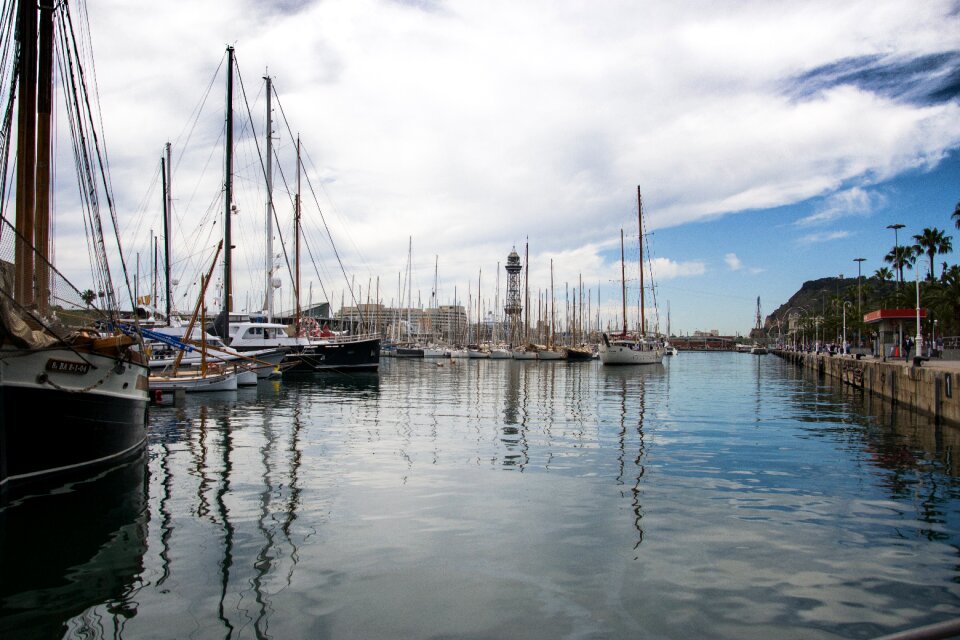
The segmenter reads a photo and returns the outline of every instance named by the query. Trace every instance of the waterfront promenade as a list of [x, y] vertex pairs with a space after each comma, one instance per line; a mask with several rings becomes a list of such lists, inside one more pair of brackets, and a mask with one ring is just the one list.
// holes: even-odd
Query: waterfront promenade
[[774, 350], [774, 354], [824, 375], [890, 400], [910, 407], [948, 423], [960, 426], [960, 389], [956, 388], [960, 374], [960, 360], [935, 358], [923, 359], [884, 358], [877, 356], [862, 356]]

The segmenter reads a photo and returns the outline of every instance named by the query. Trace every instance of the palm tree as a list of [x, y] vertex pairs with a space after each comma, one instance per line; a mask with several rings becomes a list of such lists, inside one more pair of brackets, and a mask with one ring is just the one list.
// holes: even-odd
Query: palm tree
[[960, 202], [958, 202], [951, 216], [955, 223], [956, 228], [960, 229]]
[[887, 282], [893, 279], [893, 272], [889, 268], [885, 267], [879, 267], [872, 276], [877, 279], [881, 282]]
[[903, 273], [904, 267], [912, 267], [916, 260], [917, 252], [913, 246], [907, 245], [895, 246], [884, 258], [884, 261], [891, 264], [897, 271], [899, 275], [899, 283], [904, 282]]
[[935, 228], [925, 228], [921, 234], [912, 236], [918, 243], [912, 247], [917, 256], [924, 253], [928, 256], [930, 264], [930, 270], [928, 276], [929, 281], [934, 279], [934, 259], [937, 254], [946, 254], [951, 252], [953, 248], [951, 236], [947, 236], [945, 232], [934, 227]]
[[939, 282], [930, 287], [925, 298], [927, 304], [934, 308], [936, 314], [941, 318], [943, 331], [948, 335], [952, 332], [955, 336], [960, 329], [960, 266], [954, 265], [947, 269]]
[[87, 306], [92, 306], [93, 303], [97, 296], [92, 290], [88, 289], [79, 294], [82, 300]]

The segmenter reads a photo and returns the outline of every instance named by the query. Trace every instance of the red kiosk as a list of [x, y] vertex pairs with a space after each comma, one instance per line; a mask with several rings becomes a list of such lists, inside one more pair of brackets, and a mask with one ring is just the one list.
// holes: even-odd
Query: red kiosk
[[[865, 314], [863, 319], [865, 324], [875, 326], [879, 337], [875, 342], [875, 353], [884, 357], [904, 357], [901, 348], [905, 334], [909, 336], [922, 335], [920, 328], [917, 324], [918, 316], [921, 323], [926, 318], [927, 310], [922, 308], [918, 309], [881, 309]], [[922, 345], [918, 342], [915, 346], [915, 353], [919, 354]], [[886, 333], [892, 335], [889, 344], [884, 339]], [[907, 323], [906, 334], [904, 324]], [[891, 346], [887, 350], [887, 344]]]

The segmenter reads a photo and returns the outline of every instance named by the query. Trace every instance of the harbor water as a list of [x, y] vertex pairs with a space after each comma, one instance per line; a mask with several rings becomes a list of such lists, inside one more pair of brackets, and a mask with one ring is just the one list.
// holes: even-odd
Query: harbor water
[[0, 638], [866, 638], [960, 617], [960, 432], [770, 357], [730, 353], [683, 353], [659, 366], [612, 368], [597, 363], [472, 360], [383, 360], [380, 373], [271, 381], [235, 392], [188, 396], [182, 404], [151, 407], [148, 450], [142, 458], [90, 479], [9, 503], [0, 512]]

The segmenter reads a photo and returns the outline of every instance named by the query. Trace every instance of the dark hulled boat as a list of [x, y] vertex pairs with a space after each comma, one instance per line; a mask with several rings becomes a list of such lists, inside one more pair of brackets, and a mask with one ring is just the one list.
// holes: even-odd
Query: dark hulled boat
[[[0, 271], [0, 493], [7, 497], [12, 488], [62, 475], [84, 473], [142, 451], [146, 437], [147, 373], [136, 338], [98, 330], [119, 320], [102, 231], [99, 202], [114, 202], [107, 190], [110, 181], [85, 171], [79, 174], [84, 225], [90, 235], [91, 263], [99, 296], [91, 290], [81, 294], [50, 262], [50, 195], [52, 152], [53, 33], [70, 33], [58, 45], [64, 63], [75, 73], [83, 69], [80, 53], [71, 46], [75, 43], [67, 3], [41, 4], [22, 2], [16, 12], [4, 14], [3, 20], [16, 20], [16, 42], [7, 37], [3, 42], [16, 51], [2, 52], [9, 59], [17, 59], [12, 78], [3, 80], [2, 95], [9, 97], [4, 112], [12, 112], [16, 95], [16, 162], [11, 161], [12, 118], [6, 121], [2, 135], [5, 167], [16, 166], [15, 223], [11, 223], [6, 198], [0, 203], [0, 258], [3, 262]], [[99, 137], [93, 134], [94, 114], [90, 109], [90, 97], [82, 95], [84, 87], [73, 78], [64, 81], [76, 166], [103, 166]], [[9, 90], [16, 78], [16, 91]]]

